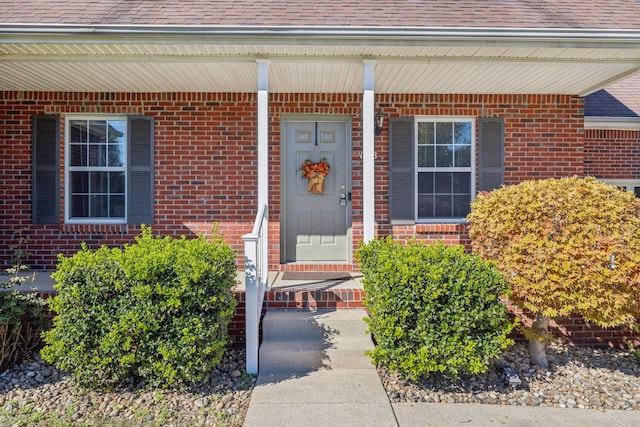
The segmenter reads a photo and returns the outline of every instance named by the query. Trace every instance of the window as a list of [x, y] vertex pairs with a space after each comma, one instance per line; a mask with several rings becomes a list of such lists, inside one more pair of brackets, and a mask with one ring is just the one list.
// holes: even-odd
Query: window
[[418, 222], [462, 222], [468, 213], [476, 191], [490, 191], [501, 186], [504, 182], [505, 169], [504, 152], [504, 119], [497, 117], [478, 117], [477, 136], [476, 142], [476, 119], [456, 117], [449, 118], [439, 117], [435, 118], [391, 117], [389, 123], [389, 217], [391, 224], [414, 224]]
[[421, 119], [416, 121], [417, 177], [417, 191], [416, 216], [417, 220], [460, 220], [466, 217], [470, 210], [470, 203], [474, 194], [474, 166], [475, 162], [474, 133], [474, 121], [469, 119]]
[[105, 116], [68, 115], [64, 124], [64, 178], [60, 179], [59, 161], [60, 157], [60, 115], [33, 115], [32, 143], [33, 165], [32, 207], [32, 220], [34, 224], [59, 224], [61, 219], [60, 211], [59, 184], [64, 185], [64, 221], [73, 224], [154, 224], [154, 116]]
[[65, 207], [67, 222], [126, 223], [126, 190], [127, 186], [126, 169], [126, 122], [126, 117], [93, 117], [86, 118], [74, 117], [68, 119], [65, 130], [67, 148], [66, 152]]
[[602, 182], [615, 186], [623, 190], [630, 191], [634, 193], [636, 197], [640, 197], [640, 180], [635, 180], [613, 179], [602, 179]]

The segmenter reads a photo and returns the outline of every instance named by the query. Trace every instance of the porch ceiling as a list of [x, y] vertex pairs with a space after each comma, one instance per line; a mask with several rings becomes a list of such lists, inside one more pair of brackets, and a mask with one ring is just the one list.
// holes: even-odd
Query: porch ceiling
[[287, 93], [301, 92], [360, 93], [363, 88], [363, 59], [375, 60], [375, 92], [380, 93], [564, 93], [585, 95], [640, 70], [640, 33], [625, 34], [615, 39], [598, 39], [597, 34], [581, 39], [572, 34], [560, 34], [544, 40], [538, 34], [501, 39], [499, 34], [491, 37], [465, 34], [453, 36], [379, 34], [329, 38], [325, 32], [321, 39], [308, 34], [283, 37], [237, 36], [230, 37], [212, 36], [177, 37], [172, 33], [167, 39], [145, 32], [144, 37], [108, 36], [96, 37], [85, 34], [55, 35], [3, 33], [0, 27], [0, 90], [131, 92], [255, 92], [257, 88], [257, 59], [270, 59], [269, 91]]

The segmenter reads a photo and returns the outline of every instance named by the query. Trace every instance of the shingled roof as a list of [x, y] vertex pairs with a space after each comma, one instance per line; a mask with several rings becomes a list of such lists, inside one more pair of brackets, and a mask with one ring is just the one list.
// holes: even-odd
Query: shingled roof
[[589, 95], [585, 99], [585, 116], [590, 117], [640, 118], [640, 73], [622, 81]]
[[242, 1], [220, 0], [3, 0], [0, 5], [0, 23], [31, 24], [127, 25], [260, 26], [341, 26], [429, 27], [436, 28], [451, 27], [593, 29], [640, 29], [640, 2], [636, 0], [524, 0], [520, 1], [448, 0], [342, 0], [319, 1], [305, 0], [246, 0]]

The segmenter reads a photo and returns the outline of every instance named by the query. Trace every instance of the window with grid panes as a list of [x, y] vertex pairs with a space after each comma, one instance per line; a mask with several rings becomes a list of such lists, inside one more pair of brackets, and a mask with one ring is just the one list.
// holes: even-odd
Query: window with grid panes
[[473, 181], [474, 171], [474, 125], [473, 120], [458, 119], [425, 119], [416, 121], [417, 129], [416, 135], [417, 141], [417, 204], [417, 220], [463, 219], [469, 213], [474, 187]]
[[65, 130], [67, 148], [66, 163], [65, 207], [67, 222], [95, 222], [126, 223], [126, 198], [127, 181], [126, 160], [127, 122], [126, 117], [73, 117], [67, 119]]

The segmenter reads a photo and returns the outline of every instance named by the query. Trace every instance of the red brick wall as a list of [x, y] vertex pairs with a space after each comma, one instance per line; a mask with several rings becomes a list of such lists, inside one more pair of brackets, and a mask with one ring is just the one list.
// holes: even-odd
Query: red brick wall
[[[0, 92], [0, 262], [3, 267], [7, 265], [12, 253], [9, 246], [17, 242], [11, 232], [24, 227], [32, 255], [26, 262], [33, 267], [54, 268], [57, 253], [73, 254], [84, 240], [92, 246], [119, 245], [131, 241], [139, 231], [136, 227], [71, 225], [31, 226], [31, 115], [47, 113], [81, 113], [142, 114], [155, 116], [155, 231], [167, 235], [209, 233], [215, 222], [228, 242], [238, 250], [242, 247], [240, 236], [250, 231], [254, 217], [257, 194], [254, 169], [257, 161], [256, 98], [254, 94], [125, 94]], [[501, 117], [505, 119], [506, 180], [509, 185], [527, 179], [586, 174], [606, 178], [638, 178], [640, 173], [637, 161], [640, 131], [583, 131], [583, 106], [581, 98], [565, 95], [384, 95], [377, 96], [376, 107], [388, 116], [430, 116]], [[353, 248], [362, 240], [362, 165], [361, 96], [357, 94], [272, 94], [270, 101], [269, 151], [271, 176], [280, 177], [280, 119], [287, 114], [331, 114], [352, 116]], [[378, 235], [444, 241], [451, 244], [469, 244], [466, 226], [458, 224], [389, 225], [387, 206], [388, 120], [382, 135], [376, 138], [376, 231]], [[270, 262], [272, 270], [279, 268], [280, 179], [271, 179], [270, 184]], [[341, 307], [351, 296], [306, 294], [300, 297], [273, 291], [267, 299], [274, 306], [325, 303]], [[578, 342], [604, 343], [612, 332], [586, 325], [579, 319], [565, 319], [556, 324]], [[230, 329], [240, 342], [244, 331], [244, 294], [238, 293], [240, 304]], [[324, 265], [323, 269], [338, 269], [346, 266]], [[298, 266], [299, 270], [318, 266]], [[60, 199], [62, 213], [63, 194], [61, 190]]]
[[[576, 315], [569, 317], [554, 318], [549, 325], [549, 330], [555, 339], [571, 344], [604, 347], [627, 348], [628, 342], [636, 345], [640, 344], [640, 332], [633, 330], [627, 326], [623, 326], [608, 328], [601, 327], [592, 323], [585, 321], [583, 317]], [[508, 301], [505, 301], [510, 312], [520, 319], [523, 326], [530, 327], [533, 322], [534, 317], [531, 313], [525, 312], [519, 307], [512, 304]], [[525, 340], [524, 334], [516, 330], [513, 335], [517, 339], [521, 341]]]
[[[7, 266], [12, 253], [10, 247], [15, 241], [11, 231], [22, 228], [29, 241], [27, 249], [34, 254], [25, 261], [34, 268], [54, 268], [58, 252], [69, 255], [77, 251], [84, 240], [93, 248], [102, 244], [113, 246], [130, 242], [140, 232], [137, 227], [116, 225], [64, 225], [62, 217], [60, 225], [31, 225], [31, 115], [48, 113], [61, 114], [61, 148], [64, 143], [64, 115], [70, 113], [101, 114], [135, 114], [152, 115], [155, 119], [155, 213], [154, 232], [175, 236], [210, 232], [214, 224], [234, 248], [242, 250], [241, 236], [251, 230], [255, 215], [257, 194], [256, 172], [257, 152], [257, 107], [255, 94], [152, 93], [148, 94], [0, 92], [0, 142], [3, 152], [0, 162], [0, 202], [2, 206], [0, 246], [0, 265]], [[270, 172], [273, 177], [280, 177], [280, 119], [282, 114], [333, 114], [354, 116], [354, 145], [361, 144], [360, 117], [360, 95], [273, 94], [270, 103]], [[272, 179], [270, 183], [270, 268], [279, 268], [280, 179]], [[354, 241], [361, 241], [361, 198], [354, 197]], [[60, 199], [61, 217], [64, 210], [64, 193], [61, 189]], [[357, 165], [353, 172], [355, 182], [362, 173]], [[242, 256], [238, 256], [238, 265], [242, 268]], [[64, 184], [61, 166], [61, 188]], [[64, 164], [62, 149], [60, 163]]]
[[614, 179], [640, 179], [640, 131], [628, 130], [604, 130], [586, 129], [585, 134], [585, 147], [584, 151], [585, 161], [585, 174], [599, 178]]
[[[210, 232], [215, 222], [218, 229], [235, 248], [240, 249], [240, 236], [250, 231], [255, 214], [256, 186], [254, 173], [256, 154], [256, 103], [254, 94], [125, 94], [0, 92], [0, 137], [3, 153], [0, 163], [1, 201], [2, 205], [0, 249], [0, 264], [5, 265], [11, 256], [12, 230], [25, 228], [29, 243], [28, 250], [34, 254], [26, 261], [33, 267], [54, 268], [57, 253], [71, 254], [78, 250], [81, 241], [86, 241], [90, 246], [119, 245], [131, 241], [140, 229], [130, 226], [106, 226], [64, 225], [61, 217], [61, 225], [31, 225], [31, 119], [33, 114], [53, 113], [62, 115], [60, 127], [64, 127], [64, 114], [71, 113], [145, 114], [155, 116], [155, 215], [154, 232], [176, 236]], [[64, 193], [61, 189], [60, 206], [62, 216]], [[64, 129], [60, 129], [62, 147], [64, 143]], [[61, 168], [61, 188], [64, 188]], [[60, 163], [64, 164], [62, 149]]]
[[[142, 114], [155, 116], [155, 193], [156, 205], [154, 231], [166, 235], [209, 233], [214, 223], [230, 244], [240, 250], [242, 246], [241, 235], [250, 231], [254, 219], [257, 194], [255, 171], [257, 151], [256, 114], [256, 94], [153, 93], [149, 94], [0, 92], [0, 143], [4, 152], [0, 160], [1, 204], [0, 264], [6, 265], [11, 255], [12, 230], [25, 227], [30, 243], [29, 250], [34, 254], [27, 262], [34, 267], [54, 268], [57, 253], [72, 254], [83, 240], [95, 247], [101, 244], [118, 245], [131, 241], [139, 229], [127, 226], [31, 225], [31, 115], [47, 113], [79, 113]], [[376, 105], [387, 117], [428, 115], [478, 117], [496, 116], [505, 118], [506, 181], [511, 184], [524, 179], [582, 174], [584, 162], [582, 124], [582, 98], [565, 95], [378, 95]], [[352, 140], [352, 210], [353, 248], [362, 240], [362, 169], [361, 94], [272, 94], [270, 100], [269, 152], [271, 176], [280, 177], [280, 119], [287, 114], [320, 114], [347, 115], [353, 117]], [[376, 231], [378, 235], [392, 234], [400, 238], [411, 237], [468, 244], [465, 228], [457, 225], [389, 226], [387, 205], [388, 121], [383, 134], [376, 138]], [[279, 267], [280, 179], [271, 179], [270, 184], [270, 263], [272, 270]], [[357, 266], [324, 265], [325, 269], [351, 269]], [[310, 269], [318, 266], [296, 266], [300, 269]], [[59, 201], [63, 212], [63, 191]], [[65, 132], [61, 129], [61, 145]]]

